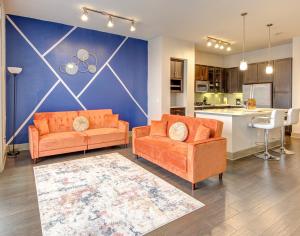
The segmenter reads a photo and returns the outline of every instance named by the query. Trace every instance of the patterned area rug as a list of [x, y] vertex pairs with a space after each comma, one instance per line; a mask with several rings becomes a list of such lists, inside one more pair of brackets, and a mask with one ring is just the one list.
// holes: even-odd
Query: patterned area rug
[[112, 235], [116, 236], [127, 235], [142, 235], [195, 210], [205, 205], [156, 176], [117, 153], [103, 155], [64, 162], [34, 167], [35, 178], [43, 235], [47, 236], [60, 235]]

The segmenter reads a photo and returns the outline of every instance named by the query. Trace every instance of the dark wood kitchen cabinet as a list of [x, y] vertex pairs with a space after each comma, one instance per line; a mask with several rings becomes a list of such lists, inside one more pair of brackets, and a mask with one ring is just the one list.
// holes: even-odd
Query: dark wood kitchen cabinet
[[291, 108], [292, 106], [292, 61], [293, 60], [291, 58], [276, 60], [274, 63], [274, 70], [273, 89], [273, 104], [274, 108]]
[[208, 68], [207, 66], [199, 65], [196, 64], [195, 67], [195, 80], [207, 81], [208, 79]]
[[173, 59], [172, 57], [171, 62], [171, 69], [170, 73], [171, 79], [183, 79], [184, 75], [184, 60], [177, 59]]
[[185, 107], [171, 107], [170, 110], [170, 114], [174, 115], [178, 115], [185, 116]]
[[[268, 62], [260, 62], [262, 63], [258, 63], [258, 81], [256, 82], [261, 83], [269, 83], [273, 82], [273, 74], [266, 74], [266, 68], [268, 64]], [[272, 60], [270, 63], [273, 67], [274, 69], [274, 63]]]
[[255, 64], [248, 64], [248, 69], [244, 72], [245, 74], [244, 79], [244, 83], [247, 84], [258, 83], [258, 67], [257, 63], [253, 63]]
[[184, 60], [177, 59], [173, 59], [173, 57], [170, 61], [170, 88], [172, 93], [181, 93], [183, 92], [184, 76]]
[[237, 68], [232, 68], [226, 69], [226, 92], [231, 93], [240, 93], [242, 92], [242, 88], [243, 82], [244, 72], [242, 72], [236, 67]]

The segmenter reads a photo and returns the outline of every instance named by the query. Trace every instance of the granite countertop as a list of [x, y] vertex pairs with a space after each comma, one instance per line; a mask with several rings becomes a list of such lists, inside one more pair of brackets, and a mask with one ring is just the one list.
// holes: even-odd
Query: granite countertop
[[267, 115], [271, 113], [273, 109], [271, 108], [259, 108], [252, 110], [248, 110], [244, 108], [228, 108], [226, 109], [214, 109], [200, 110], [196, 110], [195, 113], [200, 114], [207, 114], [224, 116], [250, 116]]

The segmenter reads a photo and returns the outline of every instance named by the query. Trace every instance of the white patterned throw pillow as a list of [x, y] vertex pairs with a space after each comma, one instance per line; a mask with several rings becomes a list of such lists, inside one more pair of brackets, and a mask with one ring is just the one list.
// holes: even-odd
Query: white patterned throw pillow
[[179, 141], [185, 141], [188, 135], [188, 130], [186, 125], [182, 122], [177, 122], [173, 124], [172, 124], [169, 130], [169, 136], [172, 140]]
[[89, 127], [89, 122], [87, 118], [83, 116], [79, 116], [75, 118], [73, 122], [73, 127], [75, 131], [79, 131], [79, 132], [87, 130]]

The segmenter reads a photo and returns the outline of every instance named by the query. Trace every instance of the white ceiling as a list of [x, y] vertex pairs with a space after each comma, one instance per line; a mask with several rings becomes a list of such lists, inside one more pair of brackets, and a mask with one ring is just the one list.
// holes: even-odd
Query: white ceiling
[[[242, 19], [240, 15], [241, 12], [249, 12], [246, 21], [246, 51], [263, 48], [267, 47], [267, 29], [265, 25], [268, 23], [273, 23], [272, 36], [273, 45], [277, 45], [290, 42], [293, 36], [300, 36], [300, 13], [299, 15], [300, 4], [300, 0], [25, 0], [5, 0], [5, 6], [7, 14], [13, 14], [89, 28], [109, 32], [145, 39], [150, 39], [160, 35], [168, 36], [195, 42], [199, 50], [222, 53], [227, 53], [222, 51], [213, 49], [208, 49], [205, 45], [205, 40], [206, 36], [213, 36], [233, 43], [233, 51], [230, 53], [236, 53], [241, 51], [242, 31]], [[91, 13], [88, 22], [82, 22], [80, 19], [82, 5], [92, 8], [136, 19], [138, 23], [136, 32], [130, 33], [128, 29], [129, 25], [123, 22], [115, 21], [115, 27], [110, 31], [106, 26], [107, 19], [103, 16]]]

